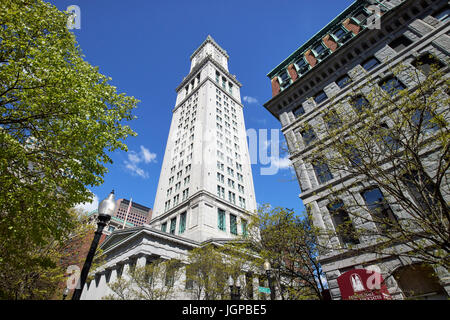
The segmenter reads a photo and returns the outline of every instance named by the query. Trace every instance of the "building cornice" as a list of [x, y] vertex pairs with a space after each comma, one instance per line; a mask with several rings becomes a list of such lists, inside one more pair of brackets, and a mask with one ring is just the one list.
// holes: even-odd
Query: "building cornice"
[[209, 34], [206, 39], [194, 52], [190, 57], [190, 60], [192, 60], [195, 55], [208, 43], [210, 43], [217, 49], [228, 59], [229, 57], [226, 51], [221, 47], [217, 43]]
[[174, 213], [178, 213], [181, 208], [190, 208], [199, 203], [197, 202], [191, 204], [192, 201], [205, 195], [212, 198], [216, 201], [220, 202], [229, 207], [231, 207], [236, 210], [244, 213], [248, 215], [251, 215], [250, 211], [247, 210], [229, 202], [205, 190], [199, 190], [190, 197], [180, 203], [176, 206], [161, 214], [156, 217], [152, 218], [152, 220], [148, 223], [152, 224], [156, 222], [160, 221], [169, 217]]
[[[222, 92], [224, 94], [225, 94], [238, 105], [243, 108], [244, 106], [243, 104], [225, 90], [219, 86], [217, 84], [211, 77], [208, 76], [202, 80], [198, 85], [198, 88], [206, 82], [209, 81], [219, 88]], [[174, 112], [182, 105], [193, 95], [195, 91], [193, 91], [190, 93], [177, 104], [172, 111], [173, 112]]]
[[209, 61], [223, 73], [228, 76], [229, 79], [236, 85], [240, 88], [242, 87], [242, 84], [237, 80], [235, 76], [231, 74], [221, 65], [216, 61], [208, 54], [196, 65], [175, 89], [177, 93], [188, 83], [192, 80], [191, 79], [195, 77], [195, 76], [204, 66]]
[[271, 79], [284, 68], [294, 60], [301, 54], [306, 51], [316, 42], [334, 28], [336, 24], [343, 21], [354, 13], [354, 12], [370, 2], [369, 0], [357, 0], [349, 6], [342, 12], [324, 27], [315, 34], [284, 60], [277, 66], [266, 75]]

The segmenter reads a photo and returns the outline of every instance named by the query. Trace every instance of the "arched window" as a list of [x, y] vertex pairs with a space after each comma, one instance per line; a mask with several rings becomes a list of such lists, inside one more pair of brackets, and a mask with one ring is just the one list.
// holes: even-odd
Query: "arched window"
[[404, 266], [395, 271], [393, 275], [406, 298], [411, 299], [436, 300], [447, 300], [448, 296], [445, 290], [442, 286], [434, 270], [430, 265], [424, 264], [416, 264], [412, 265]]

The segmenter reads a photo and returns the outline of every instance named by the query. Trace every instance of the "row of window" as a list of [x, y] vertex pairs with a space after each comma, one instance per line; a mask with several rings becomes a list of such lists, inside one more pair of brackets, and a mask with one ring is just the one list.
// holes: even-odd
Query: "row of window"
[[[378, 83], [382, 90], [391, 96], [395, 95], [400, 91], [406, 89], [406, 86], [394, 76], [389, 76]], [[430, 121], [434, 116], [427, 111], [417, 110], [413, 117], [413, 123], [422, 124], [422, 127], [426, 132], [438, 130], [438, 126]], [[443, 63], [427, 54], [416, 59], [412, 64], [427, 73], [429, 72], [431, 65], [437, 65], [441, 68], [445, 66]], [[351, 99], [350, 104], [357, 113], [361, 113], [365, 109], [370, 107], [369, 101], [362, 95], [357, 95]], [[342, 123], [335, 111], [329, 110], [324, 118], [326, 124], [329, 130], [333, 130], [339, 128]], [[317, 140], [317, 136], [312, 128], [306, 128], [300, 131], [305, 146], [309, 146], [313, 141]]]
[[[224, 175], [219, 172], [217, 172], [217, 181], [223, 183], [225, 183], [225, 180]], [[234, 180], [228, 178], [227, 180], [229, 188], [235, 189], [235, 184]], [[243, 194], [245, 193], [244, 190], [244, 186], [240, 185], [242, 184], [237, 184], [239, 192]], [[240, 179], [243, 179], [243, 177], [241, 174]]]
[[[178, 234], [182, 234], [186, 231], [187, 212], [184, 212], [179, 215], [179, 223]], [[177, 221], [178, 216], [174, 216], [176, 217], [171, 218], [168, 232], [171, 234], [175, 234]], [[161, 224], [161, 231], [166, 232], [167, 232], [167, 222], [165, 222]]]
[[[402, 145], [401, 141], [391, 135], [391, 131], [386, 123], [382, 123], [378, 128], [374, 128], [382, 138], [379, 145], [381, 151], [388, 153], [394, 152], [400, 149]], [[424, 111], [418, 110], [414, 113], [412, 121], [418, 125], [421, 123], [421, 127], [424, 132], [432, 132], [439, 130], [439, 126], [431, 121], [433, 117], [431, 113], [425, 110]], [[317, 180], [319, 184], [324, 184], [333, 179], [334, 178], [327, 164], [324, 160], [313, 160], [312, 164]], [[356, 166], [361, 165], [362, 161], [361, 156], [358, 151], [353, 146], [349, 145], [345, 156], [348, 160], [350, 166]], [[307, 137], [305, 141], [311, 142], [313, 136], [315, 140], [315, 135], [312, 129], [308, 129], [308, 134], [302, 133]]]
[[[364, 50], [368, 50], [371, 44], [374, 44], [378, 41], [373, 37], [372, 37], [369, 44], [364, 42], [361, 43], [361, 48], [356, 46], [352, 47], [352, 52], [349, 52], [346, 57], [342, 57], [340, 63], [345, 66], [348, 62], [347, 59], [351, 60], [356, 56], [360, 56]], [[378, 40], [383, 40], [386, 36], [385, 32], [388, 34], [392, 34], [396, 31], [394, 30], [404, 26], [399, 20], [394, 20], [392, 24], [383, 24], [383, 31], [377, 31]], [[389, 46], [398, 52], [402, 50], [410, 44], [411, 40], [402, 35], [400, 38], [396, 39], [389, 44]], [[298, 93], [301, 95], [310, 89], [317, 87], [321, 79], [317, 73], [315, 80], [311, 79], [309, 84], [307, 83], [301, 88], [299, 88]], [[438, 10], [431, 15], [442, 21], [446, 21], [448, 18], [448, 4], [447, 6]], [[327, 70], [328, 76], [325, 71], [321, 73], [322, 80], [336, 73], [340, 67], [339, 61], [332, 66], [330, 63]], [[286, 106], [294, 100], [298, 98], [298, 94], [295, 92], [292, 97], [288, 97], [277, 107], [280, 111], [284, 105]], [[412, 15], [415, 16], [424, 11], [413, 6], [410, 9]], [[347, 76], [344, 76], [336, 81], [340, 82], [339, 87], [346, 83]], [[407, 13], [403, 13], [403, 19], [408, 22], [411, 18]], [[421, 7], [425, 10], [429, 5], [426, 1], [422, 1]], [[370, 68], [370, 61], [367, 61], [368, 65], [366, 66]]]
[[[219, 185], [217, 185], [217, 196], [220, 198], [225, 199], [225, 189], [223, 186]], [[236, 196], [235, 192], [229, 191], [228, 192], [228, 201], [233, 204], [236, 204]], [[246, 201], [244, 197], [240, 196], [238, 196], [238, 204], [241, 208], [245, 209], [246, 207]], [[239, 185], [239, 191], [243, 193], [244, 187]], [[233, 187], [232, 187], [234, 190], [234, 183], [233, 181]]]
[[[361, 195], [364, 200], [368, 210], [373, 218], [379, 231], [383, 232], [390, 228], [392, 224], [397, 223], [397, 218], [386, 201], [381, 190], [377, 187], [372, 187], [361, 192]], [[330, 203], [327, 207], [330, 213], [335, 229], [340, 241], [343, 245], [354, 244], [359, 244], [360, 242], [357, 236], [356, 230], [346, 209], [343, 202], [341, 200]]]
[[233, 94], [233, 84], [229, 81], [227, 81], [226, 77], [222, 76], [221, 75], [219, 71], [216, 71], [216, 83], [221, 86], [224, 90], [229, 90], [227, 91], [231, 94]]
[[185, 87], [185, 96], [187, 96], [200, 82], [200, 73], [198, 73], [195, 78], [192, 79], [190, 83], [188, 83]]
[[[300, 77], [309, 71], [313, 66], [310, 65], [304, 55], [305, 52], [311, 51], [316, 59], [314, 66], [321, 62], [325, 58], [333, 52], [329, 49], [321, 39], [320, 41], [304, 52], [300, 56], [294, 64], [298, 77]], [[353, 33], [349, 31], [343, 26], [339, 25], [336, 29], [329, 34], [338, 46], [341, 46], [353, 37]], [[413, 41], [403, 36], [388, 44], [397, 51], [400, 51], [409, 45]], [[278, 81], [282, 90], [288, 87], [292, 82], [289, 72], [286, 70], [282, 70], [278, 76]], [[444, 22], [449, 19], [449, 4], [433, 13], [432, 16]], [[352, 18], [354, 24], [364, 28], [363, 23], [366, 19], [369, 13], [365, 8]], [[412, 15], [416, 15], [420, 13], [419, 9], [412, 7]], [[384, 27], [388, 33], [392, 33], [394, 30], [389, 26]], [[406, 22], [412, 18], [406, 13], [403, 16]], [[362, 52], [359, 49], [355, 50], [356, 56]], [[396, 27], [402, 26], [400, 22], [396, 21]], [[425, 9], [429, 5], [426, 3], [421, 5]], [[375, 44], [376, 40], [372, 38], [370, 43]], [[364, 50], [368, 49], [368, 46], [363, 44], [363, 48]], [[379, 35], [380, 39], [385, 35], [380, 32]], [[348, 55], [351, 60], [354, 56], [349, 53]], [[346, 59], [343, 64], [347, 63]]]
[[[403, 174], [400, 179], [403, 183], [416, 204], [418, 209], [426, 213], [429, 212], [429, 208], [435, 206], [438, 200], [434, 196], [434, 191], [436, 187], [429, 177], [416, 171]], [[371, 187], [361, 192], [362, 197], [368, 210], [372, 216], [375, 223], [380, 232], [384, 232], [388, 230], [398, 223], [398, 219], [385, 199], [383, 194], [378, 187]], [[346, 209], [342, 200], [338, 200], [329, 204], [327, 207], [330, 213], [335, 229], [340, 241], [343, 245], [360, 243], [354, 226]]]
[[[331, 49], [321, 40], [319, 41], [303, 52], [294, 63], [296, 73], [300, 77], [307, 73], [313, 67], [308, 61], [305, 56], [305, 52], [311, 52], [315, 58], [316, 61], [314, 66], [318, 64], [332, 53]], [[338, 24], [329, 34], [329, 38], [332, 39], [337, 46], [342, 46], [355, 36], [355, 35], [342, 24]], [[350, 23], [360, 27], [362, 27], [369, 13], [365, 8], [362, 8], [355, 16], [350, 18]], [[283, 70], [278, 76], [278, 81], [280, 84], [280, 89], [282, 90], [288, 87], [293, 82], [287, 70]]]
[[[218, 211], [218, 226], [219, 230], [226, 231], [226, 215], [225, 211], [219, 208]], [[236, 235], [238, 234], [237, 217], [236, 215], [230, 213], [229, 216], [230, 225], [230, 229], [229, 230], [231, 234]], [[247, 221], [243, 219], [241, 219], [241, 233], [244, 237], [247, 236]]]

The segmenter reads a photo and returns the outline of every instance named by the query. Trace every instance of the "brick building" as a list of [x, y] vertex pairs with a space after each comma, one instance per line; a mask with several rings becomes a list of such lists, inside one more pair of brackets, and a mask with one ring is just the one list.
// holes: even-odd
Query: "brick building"
[[[337, 277], [349, 270], [376, 265], [382, 273], [390, 293], [396, 299], [411, 298], [406, 292], [414, 287], [414, 297], [437, 299], [447, 298], [450, 291], [448, 271], [420, 265], [412, 258], [389, 256], [381, 258], [375, 254], [363, 253], [349, 256], [347, 246], [349, 241], [361, 248], [368, 246], [364, 239], [351, 239], [340, 237], [335, 230], [341, 223], [330, 207], [331, 189], [339, 190], [344, 205], [352, 199], [357, 199], [369, 207], [364, 189], [374, 185], [374, 181], [359, 181], [353, 189], [345, 189], [344, 182], [354, 177], [337, 177], [327, 168], [312, 165], [311, 161], [320, 146], [310, 142], [315, 139], [328, 139], [301, 129], [308, 125], [313, 130], [324, 122], [323, 115], [337, 103], [350, 98], [354, 90], [366, 84], [366, 75], [381, 80], [389, 73], [389, 65], [403, 63], [416, 68], [418, 72], [425, 72], [413, 62], [427, 55], [431, 55], [444, 66], [450, 51], [449, 5], [447, 0], [384, 0], [376, 1], [362, 0], [356, 1], [283, 61], [268, 74], [272, 88], [272, 98], [263, 106], [280, 121], [290, 152], [290, 159], [294, 167], [301, 190], [300, 198], [311, 211], [316, 226], [336, 234], [329, 239], [320, 239], [324, 243], [330, 243], [328, 250], [322, 252], [319, 260], [326, 275], [332, 299], [341, 299], [341, 293], [337, 283]], [[385, 198], [382, 202], [394, 208], [386, 192], [378, 189], [378, 195]], [[399, 79], [407, 88], [412, 86], [410, 79]], [[356, 220], [351, 222], [357, 230], [360, 226]], [[372, 22], [380, 22], [379, 27], [372, 28]], [[424, 275], [432, 273], [438, 274], [431, 278]], [[394, 214], [405, 214], [394, 209]], [[431, 163], [428, 170], [434, 170]], [[346, 220], [352, 216], [351, 211]], [[448, 73], [448, 67], [443, 70]]]
[[[116, 211], [113, 216], [123, 221], [127, 221], [135, 226], [140, 226], [144, 224], [148, 224], [152, 217], [152, 209], [145, 206], [132, 201], [133, 200], [122, 199], [118, 199], [117, 202]], [[127, 217], [127, 212], [130, 205], [131, 200], [131, 205], [130, 210]]]

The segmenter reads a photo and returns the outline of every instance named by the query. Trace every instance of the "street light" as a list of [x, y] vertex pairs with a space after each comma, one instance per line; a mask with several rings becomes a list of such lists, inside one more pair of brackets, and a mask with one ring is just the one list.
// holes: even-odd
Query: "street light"
[[239, 276], [237, 277], [236, 281], [234, 281], [230, 274], [228, 281], [228, 284], [230, 288], [230, 292], [231, 300], [240, 300], [240, 288], [241, 286]]
[[271, 278], [271, 266], [268, 260], [267, 259], [264, 263], [264, 269], [266, 272], [268, 280], [270, 291], [270, 296], [271, 300], [275, 300], [275, 294], [274, 289]]
[[72, 300], [80, 300], [81, 294], [87, 278], [96, 250], [104, 228], [106, 226], [115, 210], [116, 206], [115, 198], [113, 189], [107, 198], [101, 201], [98, 207], [98, 227], [96, 231], [82, 270], [80, 276], [77, 288], [74, 291], [72, 298]]
[[63, 291], [63, 300], [65, 300], [69, 293], [69, 289], [66, 287]]

